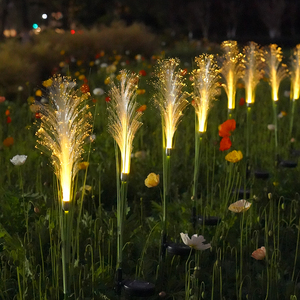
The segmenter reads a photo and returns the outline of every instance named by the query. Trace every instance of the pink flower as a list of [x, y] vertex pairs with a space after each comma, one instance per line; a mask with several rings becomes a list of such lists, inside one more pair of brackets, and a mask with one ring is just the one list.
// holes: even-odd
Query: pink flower
[[263, 260], [265, 258], [266, 254], [266, 250], [264, 246], [262, 246], [262, 247], [254, 251], [251, 256], [252, 257], [257, 260]]

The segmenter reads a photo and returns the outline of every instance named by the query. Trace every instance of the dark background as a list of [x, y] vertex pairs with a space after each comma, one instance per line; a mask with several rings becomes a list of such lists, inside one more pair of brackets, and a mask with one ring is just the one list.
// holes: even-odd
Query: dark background
[[[118, 1], [72, 0], [0, 0], [0, 34], [5, 29], [15, 29], [21, 35], [32, 29], [32, 25], [36, 23], [43, 28], [61, 28], [65, 29], [92, 28], [103, 24], [108, 25], [115, 21], [122, 20], [128, 25], [137, 22], [143, 23], [151, 28], [152, 32], [162, 35], [168, 35], [178, 38], [200, 39], [204, 38], [218, 42], [228, 39], [235, 39], [241, 42], [252, 40], [262, 44], [272, 42], [276, 42], [286, 45], [295, 45], [300, 39], [300, 21], [298, 17], [300, 10], [299, 0], [252, 0], [248, 1], [238, 0], [156, 0], [147, 1], [135, 0]], [[41, 17], [43, 13], [47, 13], [48, 19], [44, 21]], [[62, 18], [57, 19], [54, 17], [57, 12], [61, 13]]]

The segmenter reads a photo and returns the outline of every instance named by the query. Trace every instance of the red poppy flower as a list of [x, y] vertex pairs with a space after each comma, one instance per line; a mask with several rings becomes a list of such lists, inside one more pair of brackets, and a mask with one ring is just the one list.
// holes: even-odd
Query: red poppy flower
[[97, 103], [97, 101], [94, 97], [92, 101], [93, 103]]
[[35, 118], [38, 119], [42, 118], [41, 117], [41, 113], [37, 112], [35, 114]]
[[230, 149], [230, 148], [232, 144], [230, 139], [228, 138], [230, 137], [223, 137], [221, 141], [220, 142], [220, 146], [219, 150], [221, 151], [224, 151]]
[[242, 96], [242, 98], [240, 98], [239, 105], [242, 106], [245, 104], [245, 100]]
[[187, 73], [187, 68], [183, 69], [181, 72], [181, 76], [185, 76]]
[[10, 116], [7, 116], [6, 123], [7, 121], [7, 124], [11, 123], [11, 121], [12, 121]]
[[139, 73], [139, 75], [144, 76], [148, 75], [147, 74], [145, 70], [140, 70]]
[[105, 99], [105, 100], [107, 103], [111, 101], [111, 98], [107, 96]]
[[236, 126], [236, 121], [234, 119], [230, 119], [226, 121], [219, 126], [219, 136], [224, 137], [228, 137], [232, 134], [230, 133], [235, 130]]
[[195, 107], [197, 106], [197, 104], [195, 100], [193, 99], [191, 102], [192, 106]]
[[80, 87], [81, 92], [84, 93], [88, 93], [90, 90], [89, 86], [85, 83]]

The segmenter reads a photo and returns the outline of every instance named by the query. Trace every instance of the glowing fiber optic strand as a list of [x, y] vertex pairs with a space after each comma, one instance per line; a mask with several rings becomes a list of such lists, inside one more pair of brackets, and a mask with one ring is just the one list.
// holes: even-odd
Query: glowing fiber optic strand
[[193, 87], [194, 85], [193, 99], [195, 102], [194, 106], [198, 121], [198, 131], [202, 133], [206, 131], [207, 118], [209, 110], [212, 104], [212, 102], [219, 93], [219, 85], [218, 81], [220, 77], [220, 71], [215, 59], [213, 55], [201, 55], [195, 58], [195, 62], [197, 63], [197, 69], [193, 71]]
[[244, 47], [243, 51], [244, 55], [244, 61], [245, 71], [242, 79], [243, 79], [245, 86], [245, 96], [247, 104], [253, 104], [255, 101], [255, 91], [256, 87], [263, 75], [264, 59], [263, 54], [263, 50], [259, 46], [259, 45], [254, 42], [250, 42], [248, 46]]
[[291, 60], [290, 66], [291, 72], [290, 70], [291, 84], [291, 97], [292, 103], [290, 119], [289, 138], [293, 137], [292, 136], [293, 121], [294, 117], [295, 105], [295, 101], [299, 99], [300, 95], [300, 44], [298, 44], [293, 51], [293, 54]]
[[76, 83], [67, 77], [58, 76], [53, 78], [52, 84], [49, 88], [49, 104], [40, 105], [40, 109], [42, 116], [40, 126], [36, 134], [38, 138], [37, 142], [42, 150], [50, 153], [55, 173], [60, 183], [62, 202], [63, 206], [71, 201], [72, 182], [78, 170], [78, 164], [84, 151], [83, 146], [85, 138], [90, 135], [92, 127], [90, 122], [92, 117], [90, 112], [88, 111], [89, 107], [86, 103], [89, 93], [78, 95], [78, 91], [74, 90]]
[[224, 52], [222, 65], [221, 69], [221, 73], [226, 82], [223, 86], [227, 95], [228, 101], [228, 110], [234, 110], [235, 108], [236, 85], [239, 78], [243, 77], [244, 68], [243, 61], [243, 54], [239, 53], [238, 47], [236, 41], [224, 41], [221, 45], [221, 47]]
[[188, 103], [186, 99], [188, 95], [186, 92], [183, 92], [184, 85], [183, 71], [178, 68], [180, 61], [176, 58], [169, 58], [171, 59], [159, 60], [155, 72], [155, 76], [157, 80], [154, 85], [156, 92], [154, 96], [154, 101], [160, 110], [162, 119], [162, 124], [164, 132], [165, 138], [165, 145], [166, 149], [173, 149], [173, 140], [174, 134], [176, 130], [180, 120], [183, 114], [182, 113]]
[[282, 63], [283, 54], [282, 53], [282, 49], [275, 44], [271, 44], [271, 45], [265, 49], [265, 51], [266, 73], [269, 77], [271, 88], [272, 96], [272, 100], [276, 102], [277, 100], [278, 102], [278, 92], [280, 84], [283, 79], [288, 76], [288, 72], [287, 67], [286, 65]]
[[273, 107], [275, 132], [275, 153], [277, 157], [278, 139], [277, 113], [277, 107], [278, 95], [279, 87], [281, 82], [288, 74], [287, 66], [282, 63], [283, 54], [281, 48], [275, 44], [271, 44], [266, 48], [265, 53], [266, 69], [266, 73], [269, 77], [271, 88], [271, 95], [273, 102]]
[[135, 101], [138, 79], [139, 81], [139, 76], [126, 71], [122, 70], [119, 77], [120, 79], [119, 86], [112, 82], [112, 87], [109, 93], [111, 100], [108, 104], [108, 121], [109, 119], [108, 129], [118, 145], [121, 153], [122, 163], [121, 174], [130, 174], [130, 160], [132, 149], [132, 145], [135, 134], [142, 124], [139, 120], [143, 112], [138, 111], [139, 104]]

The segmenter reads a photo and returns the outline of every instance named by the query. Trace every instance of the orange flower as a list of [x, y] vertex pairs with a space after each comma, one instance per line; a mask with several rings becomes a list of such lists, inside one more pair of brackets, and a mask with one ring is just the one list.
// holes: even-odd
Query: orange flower
[[5, 111], [5, 115], [8, 116], [10, 115], [10, 111], [8, 109]]
[[220, 147], [219, 149], [220, 151], [224, 151], [230, 149], [231, 145], [232, 147], [231, 139], [230, 141], [229, 137], [223, 137], [220, 143]]
[[14, 144], [14, 140], [13, 137], [7, 137], [3, 142], [3, 144], [5, 147], [9, 147], [13, 145]]
[[236, 126], [236, 121], [234, 119], [230, 119], [226, 121], [219, 126], [219, 136], [224, 137], [228, 137], [232, 134], [230, 133], [235, 130]]
[[144, 112], [146, 110], [147, 106], [145, 105], [140, 106], [137, 110], [137, 112]]

